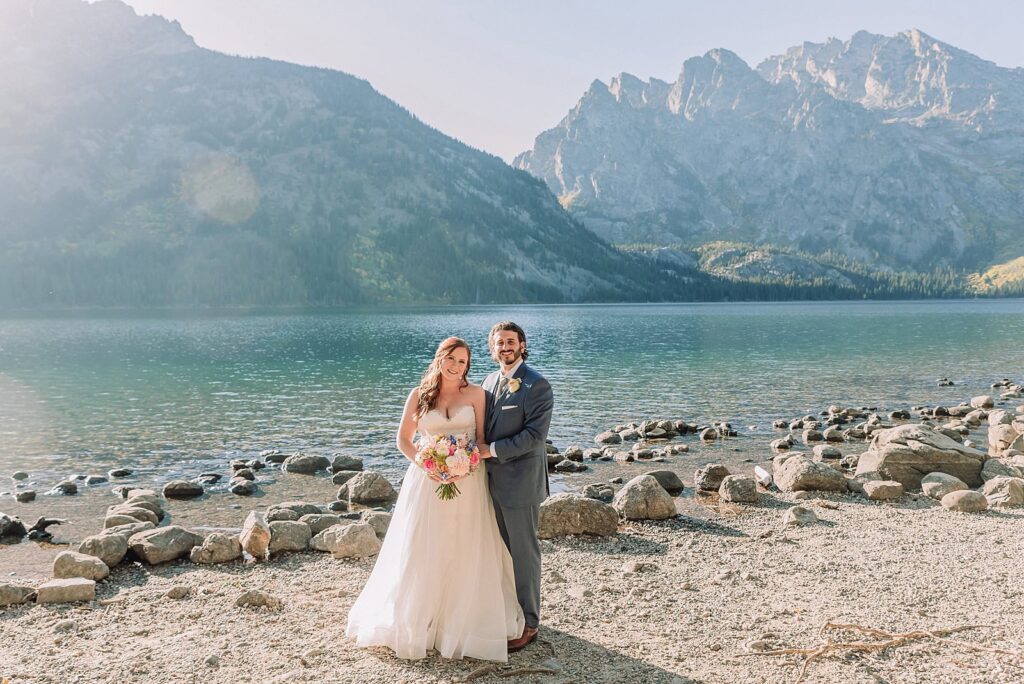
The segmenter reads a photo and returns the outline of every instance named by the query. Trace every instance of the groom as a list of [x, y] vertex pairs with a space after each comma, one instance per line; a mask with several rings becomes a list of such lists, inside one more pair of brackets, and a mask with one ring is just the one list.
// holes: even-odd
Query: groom
[[489, 337], [491, 354], [500, 369], [490, 374], [482, 384], [488, 396], [485, 435], [490, 456], [487, 460], [488, 481], [500, 532], [513, 560], [517, 597], [524, 613], [525, 627], [521, 636], [508, 642], [508, 652], [518, 651], [536, 639], [539, 627], [541, 555], [537, 533], [540, 505], [548, 494], [546, 443], [553, 406], [553, 393], [549, 382], [523, 362], [528, 358], [525, 334], [521, 327], [509, 320], [493, 325]]

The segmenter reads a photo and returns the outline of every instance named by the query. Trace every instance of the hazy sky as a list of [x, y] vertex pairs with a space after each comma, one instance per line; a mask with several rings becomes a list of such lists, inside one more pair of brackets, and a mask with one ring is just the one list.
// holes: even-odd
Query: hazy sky
[[845, 39], [860, 29], [889, 35], [912, 27], [1006, 67], [1024, 66], [1024, 7], [1018, 2], [995, 0], [862, 0], [838, 2], [799, 0], [610, 1], [593, 0], [125, 0], [141, 14], [156, 13], [178, 21], [200, 46], [233, 54], [260, 56], [341, 70], [368, 80], [374, 87], [444, 133], [507, 159], [528, 148], [538, 133], [558, 123], [596, 77], [604, 81], [623, 71], [639, 76], [674, 80], [684, 60], [718, 46], [731, 49], [752, 65], [803, 41], [819, 42], [831, 36]]

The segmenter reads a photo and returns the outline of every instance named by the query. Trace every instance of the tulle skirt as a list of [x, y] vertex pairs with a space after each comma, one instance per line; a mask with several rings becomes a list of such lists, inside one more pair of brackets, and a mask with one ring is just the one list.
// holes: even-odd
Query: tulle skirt
[[406, 473], [385, 540], [369, 579], [349, 614], [346, 632], [360, 647], [387, 646], [400, 658], [420, 659], [432, 648], [446, 658], [471, 658], [507, 662], [507, 640], [521, 636], [525, 623], [516, 596], [512, 560], [498, 530], [483, 467], [458, 484], [461, 494], [452, 501], [441, 501], [434, 492], [437, 486], [418, 466], [411, 465]]

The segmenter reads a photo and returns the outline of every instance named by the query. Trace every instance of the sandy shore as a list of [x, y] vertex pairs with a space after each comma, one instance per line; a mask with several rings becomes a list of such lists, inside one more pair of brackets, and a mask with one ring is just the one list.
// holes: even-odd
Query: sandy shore
[[[827, 621], [858, 624], [898, 632], [970, 625], [990, 625], [950, 636], [961, 643], [922, 639], [876, 654], [830, 654], [811, 662], [805, 682], [929, 683], [1022, 681], [1024, 663], [972, 647], [1024, 650], [1023, 509], [967, 515], [948, 512], [926, 498], [905, 496], [899, 504], [878, 504], [854, 495], [827, 495], [801, 503], [812, 507], [823, 521], [807, 527], [782, 529], [779, 521], [793, 497], [772, 492], [755, 505], [703, 507], [705, 518], [685, 514], [664, 523], [623, 524], [614, 539], [569, 538], [545, 543], [541, 640], [496, 669], [477, 661], [400, 661], [384, 650], [357, 650], [342, 636], [347, 613], [374, 561], [337, 560], [314, 552], [284, 555], [266, 564], [201, 567], [182, 562], [161, 566], [121, 565], [98, 588], [98, 601], [81, 607], [29, 605], [0, 610], [0, 673], [15, 684], [89, 682], [458, 682], [477, 672], [474, 681], [767, 683], [797, 681], [800, 656], [745, 655], [752, 649], [817, 645], [819, 628]], [[247, 589], [261, 589], [284, 601], [281, 611], [235, 607], [234, 600]], [[176, 600], [164, 595], [174, 586], [186, 587], [190, 595]], [[692, 497], [677, 500], [683, 512], [695, 504]], [[523, 668], [544, 668], [544, 673], [523, 673]]]

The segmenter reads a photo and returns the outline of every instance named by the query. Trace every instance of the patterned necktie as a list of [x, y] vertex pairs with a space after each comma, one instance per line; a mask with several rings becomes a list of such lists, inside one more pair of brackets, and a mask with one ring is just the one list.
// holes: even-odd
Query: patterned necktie
[[499, 381], [495, 395], [495, 401], [504, 393], [509, 381], [506, 376], [502, 375], [499, 380]]

